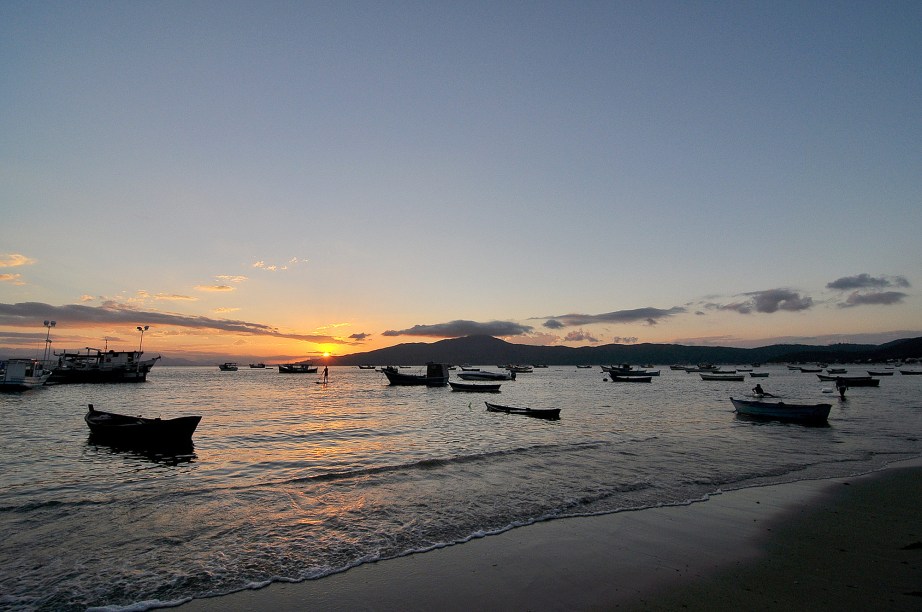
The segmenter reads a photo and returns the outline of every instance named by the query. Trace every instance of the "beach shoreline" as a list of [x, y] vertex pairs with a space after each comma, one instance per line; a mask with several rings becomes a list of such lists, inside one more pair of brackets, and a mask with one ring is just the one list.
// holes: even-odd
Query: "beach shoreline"
[[856, 609], [918, 610], [922, 605], [922, 528], [916, 516], [922, 504], [922, 460], [915, 458], [866, 475], [756, 487], [723, 493], [698, 503], [547, 521], [427, 552], [367, 564], [323, 578], [296, 583], [280, 583], [223, 596], [193, 600], [179, 607], [183, 612], [268, 610], [568, 610], [777, 609], [847, 610]]

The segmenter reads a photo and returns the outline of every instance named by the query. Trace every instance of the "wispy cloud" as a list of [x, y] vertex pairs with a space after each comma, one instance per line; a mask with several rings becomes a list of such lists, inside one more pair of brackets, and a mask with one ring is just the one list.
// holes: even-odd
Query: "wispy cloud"
[[194, 287], [197, 291], [210, 292], [228, 292], [233, 291], [236, 289], [228, 285], [198, 285]]
[[650, 307], [615, 311], [607, 313], [593, 315], [585, 314], [574, 314], [556, 315], [549, 317], [537, 317], [549, 319], [542, 325], [550, 329], [559, 329], [566, 327], [605, 323], [621, 324], [643, 322], [649, 325], [655, 325], [661, 319], [688, 312], [685, 307], [679, 306], [667, 309], [662, 309]]
[[205, 329], [245, 335], [267, 336], [318, 343], [346, 344], [347, 342], [331, 336], [283, 332], [269, 325], [238, 320], [222, 319], [146, 310], [107, 300], [102, 306], [70, 305], [56, 306], [35, 302], [11, 304], [0, 304], [0, 326], [17, 327], [33, 327], [42, 319], [55, 319], [61, 328], [113, 325], [127, 325], [132, 327], [141, 323], [153, 326], [169, 326], [193, 329]]
[[160, 293], [152, 296], [155, 300], [166, 301], [198, 301], [199, 298], [192, 296], [183, 295], [179, 294], [166, 294]]
[[583, 330], [576, 330], [568, 333], [563, 339], [564, 342], [579, 342], [598, 343], [599, 340]]
[[33, 259], [21, 254], [15, 253], [6, 254], [0, 255], [0, 268], [18, 267], [20, 266], [31, 265], [37, 262]]
[[252, 266], [254, 268], [272, 272], [288, 270], [296, 265], [309, 262], [309, 260], [305, 258], [291, 257], [286, 263], [282, 264], [268, 263], [263, 260], [259, 260], [253, 263]]
[[231, 307], [218, 307], [220, 308], [216, 308], [212, 311], [218, 314], [222, 314], [234, 312], [241, 310], [239, 308]]
[[371, 334], [365, 333], [354, 333], [349, 336], [349, 339], [354, 340], [358, 342], [362, 342], [371, 336]]
[[900, 287], [907, 288], [911, 285], [906, 278], [900, 275], [894, 276], [885, 276], [873, 277], [865, 272], [857, 275], [844, 277], [838, 279], [827, 284], [826, 287], [830, 289], [845, 291], [857, 289], [880, 289], [890, 287]]
[[639, 338], [635, 336], [627, 337], [619, 337], [617, 336], [612, 339], [612, 343], [619, 344], [634, 344], [638, 342]]
[[383, 336], [416, 336], [450, 338], [461, 337], [471, 335], [487, 335], [503, 337], [524, 335], [534, 329], [530, 326], [508, 321], [493, 321], [484, 323], [466, 320], [456, 320], [444, 323], [425, 325], [416, 325], [410, 328], [402, 330], [389, 330], [382, 333]]
[[15, 285], [21, 285], [25, 284], [21, 279], [21, 274], [3, 273], [0, 276], [0, 282], [7, 282], [11, 283]]
[[238, 275], [219, 275], [214, 278], [219, 281], [234, 283], [240, 283], [248, 280], [248, 276]]

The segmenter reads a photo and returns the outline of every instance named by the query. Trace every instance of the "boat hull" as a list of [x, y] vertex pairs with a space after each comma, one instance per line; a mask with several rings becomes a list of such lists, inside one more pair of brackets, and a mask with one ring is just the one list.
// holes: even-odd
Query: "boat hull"
[[876, 387], [880, 385], [880, 380], [869, 376], [865, 377], [853, 377], [839, 376], [817, 375], [820, 381], [833, 382], [844, 382], [847, 387]]
[[166, 419], [136, 417], [94, 410], [91, 404], [84, 418], [91, 432], [91, 439], [95, 442], [129, 447], [150, 448], [165, 448], [191, 445], [193, 435], [202, 417], [198, 415]]
[[754, 400], [746, 400], [730, 398], [737, 414], [747, 417], [772, 420], [807, 423], [826, 423], [831, 409], [831, 404], [791, 404], [783, 402], [769, 402]]
[[449, 381], [449, 384], [453, 391], [470, 392], [500, 392], [501, 383], [466, 383]]
[[652, 383], [652, 376], [625, 376], [611, 374], [611, 382], [648, 383]]
[[400, 372], [397, 368], [387, 367], [383, 371], [388, 380], [390, 385], [397, 386], [443, 386], [448, 385], [449, 373], [447, 364], [437, 364], [431, 363], [427, 365], [427, 370], [425, 374], [408, 374]]
[[493, 412], [501, 412], [509, 414], [517, 414], [537, 418], [552, 420], [559, 420], [560, 409], [536, 409], [498, 405], [489, 402], [485, 402], [488, 411]]

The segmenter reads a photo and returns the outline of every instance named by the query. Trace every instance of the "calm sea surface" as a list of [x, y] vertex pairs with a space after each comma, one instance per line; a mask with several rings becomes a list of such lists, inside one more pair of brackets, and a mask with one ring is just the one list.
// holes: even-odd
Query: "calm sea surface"
[[[222, 372], [216, 367], [154, 367], [146, 384], [57, 386], [0, 396], [4, 417], [0, 462], [0, 608], [63, 610], [96, 607], [144, 609], [281, 581], [299, 581], [323, 576], [366, 562], [460, 542], [542, 520], [691, 502], [720, 491], [772, 483], [851, 475], [873, 470], [895, 461], [922, 456], [922, 376], [883, 377], [879, 388], [850, 388], [846, 402], [826, 393], [815, 375], [769, 366], [770, 377], [739, 382], [705, 382], [696, 374], [662, 368], [651, 384], [606, 382], [600, 368], [549, 367], [504, 383], [500, 394], [458, 393], [449, 388], [391, 387], [379, 372], [342, 367], [332, 368], [330, 384], [318, 385], [316, 375], [283, 375], [272, 369]], [[83, 417], [88, 402], [102, 410], [164, 417], [203, 414], [192, 453], [176, 457], [152, 456], [91, 444]], [[753, 422], [736, 418], [728, 397], [746, 394], [757, 383], [786, 399], [833, 403], [828, 428]], [[484, 399], [511, 405], [563, 408], [559, 422], [485, 412]], [[849, 375], [866, 373], [851, 365]]]

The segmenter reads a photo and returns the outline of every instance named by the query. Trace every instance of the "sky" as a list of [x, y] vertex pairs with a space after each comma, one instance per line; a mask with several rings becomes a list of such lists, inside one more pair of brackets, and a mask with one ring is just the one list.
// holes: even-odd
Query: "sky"
[[746, 347], [785, 341], [878, 343], [922, 333], [922, 2], [856, 2], [343, 2], [238, 2], [234, 1], [66, 2], [6, 0], [0, 8], [0, 354], [41, 354], [49, 334], [55, 350], [101, 347], [210, 358], [340, 355], [484, 332], [515, 343], [571, 346], [655, 342]]

